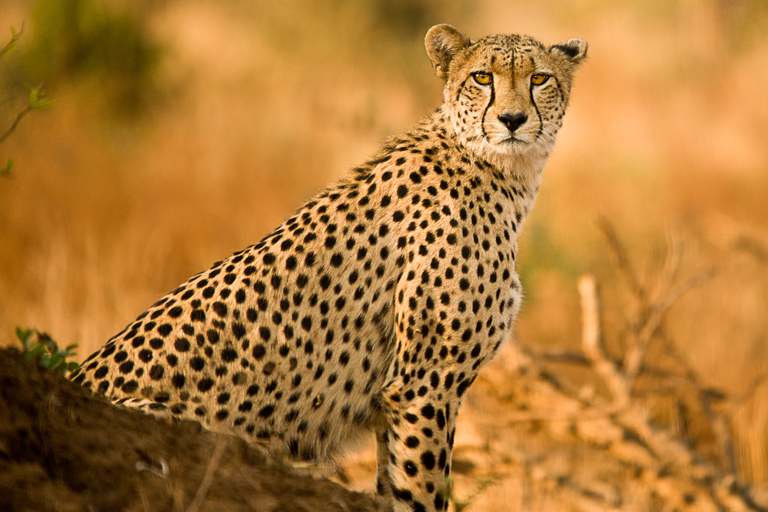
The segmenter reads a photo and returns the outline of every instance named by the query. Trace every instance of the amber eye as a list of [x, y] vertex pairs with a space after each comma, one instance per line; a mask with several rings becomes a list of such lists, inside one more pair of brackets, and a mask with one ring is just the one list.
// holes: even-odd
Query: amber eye
[[476, 82], [481, 85], [486, 85], [490, 84], [492, 80], [492, 76], [490, 73], [482, 72], [478, 72], [471, 74]]
[[549, 79], [549, 75], [543, 74], [535, 74], [531, 76], [531, 83], [534, 85], [542, 85]]

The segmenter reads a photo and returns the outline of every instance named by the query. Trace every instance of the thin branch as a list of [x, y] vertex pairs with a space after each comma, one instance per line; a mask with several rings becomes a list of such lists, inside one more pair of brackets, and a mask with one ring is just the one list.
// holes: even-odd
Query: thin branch
[[642, 302], [647, 301], [647, 291], [637, 278], [626, 251], [610, 221], [604, 217], [600, 217], [597, 222], [598, 227], [605, 237], [610, 251], [614, 258], [616, 265], [624, 279], [633, 296]]
[[763, 264], [768, 263], [768, 247], [761, 241], [751, 236], [746, 235], [742, 235], [737, 238], [731, 246], [736, 250], [746, 252], [752, 255], [756, 259]]
[[748, 386], [746, 390], [737, 397], [732, 400], [732, 402], [725, 415], [729, 419], [748, 401], [752, 398], [759, 388], [768, 381], [768, 373], [762, 373], [753, 379], [751, 383]]
[[219, 438], [215, 446], [211, 457], [202, 481], [197, 491], [193, 500], [185, 512], [196, 512], [201, 509], [208, 492], [212, 483], [214, 475], [217, 469], [227, 443]]
[[634, 381], [641, 368], [644, 357], [651, 340], [660, 328], [664, 318], [671, 307], [687, 292], [702, 285], [714, 277], [715, 273], [714, 268], [710, 268], [686, 280], [667, 293], [665, 297], [656, 304], [649, 304], [645, 307], [649, 312], [647, 317], [635, 336], [632, 344], [624, 359], [624, 373], [630, 386]]
[[559, 353], [540, 353], [536, 354], [536, 358], [544, 362], [557, 363], [562, 363], [586, 366], [590, 366], [590, 360], [580, 353], [570, 352], [563, 352]]
[[679, 239], [676, 233], [672, 228], [667, 228], [667, 245], [664, 263], [654, 288], [654, 292], [649, 296], [654, 297], [661, 297], [668, 288], [670, 284], [674, 282], [679, 272], [682, 258], [682, 251], [680, 247]]
[[22, 118], [31, 111], [34, 109], [31, 105], [27, 105], [26, 107], [17, 114], [14, 121], [8, 130], [0, 136], [0, 144], [2, 144], [15, 130]]
[[595, 280], [592, 276], [584, 275], [579, 279], [578, 288], [581, 299], [582, 315], [582, 349], [610, 390], [613, 401], [613, 407], [618, 410], [626, 408], [629, 404], [629, 390], [621, 374], [616, 366], [607, 355], [602, 340], [598, 290]]
[[21, 36], [24, 30], [24, 26], [22, 22], [22, 26], [19, 32], [15, 32], [13, 28], [11, 28], [11, 32], [12, 36], [8, 43], [0, 50], [0, 57], [2, 57], [11, 51], [15, 46], [18, 40]]

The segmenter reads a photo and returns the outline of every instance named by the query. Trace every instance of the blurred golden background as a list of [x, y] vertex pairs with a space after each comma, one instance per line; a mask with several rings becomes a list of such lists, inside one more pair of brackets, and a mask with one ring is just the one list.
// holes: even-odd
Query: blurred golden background
[[[536, 354], [570, 353], [580, 347], [581, 325], [577, 279], [586, 272], [602, 283], [605, 337], [614, 358], [620, 358], [639, 307], [623, 287], [621, 267], [598, 226], [607, 219], [624, 246], [647, 293], [712, 268], [714, 276], [678, 298], [663, 319], [663, 337], [685, 355], [702, 388], [717, 388], [733, 406], [727, 416], [740, 479], [759, 490], [768, 488], [768, 179], [768, 4], [763, 0], [679, 0], [467, 1], [350, 0], [306, 1], [4, 0], [0, 5], [0, 31], [24, 28], [15, 50], [0, 59], [0, 134], [26, 103], [26, 85], [43, 84], [55, 107], [28, 115], [0, 149], [0, 160], [14, 159], [13, 175], [0, 179], [0, 341], [11, 345], [14, 326], [33, 326], [48, 332], [62, 345], [77, 343], [82, 359], [169, 290], [213, 262], [257, 241], [304, 201], [372, 153], [384, 137], [406, 129], [441, 102], [441, 84], [433, 74], [423, 47], [423, 36], [433, 23], [451, 23], [474, 39], [496, 32], [523, 32], [551, 44], [576, 36], [589, 41], [589, 58], [579, 71], [566, 121], [545, 174], [536, 209], [524, 229], [519, 265], [527, 296], [517, 327], [517, 343]], [[656, 392], [643, 403], [649, 414], [707, 456], [708, 436], [678, 399]], [[567, 364], [555, 362], [547, 366], [583, 385], [589, 379]], [[663, 366], [664, 354], [650, 343], [644, 367]], [[486, 369], [490, 377], [503, 373], [503, 358]], [[679, 262], [675, 276], [665, 270], [671, 258]], [[469, 400], [466, 424], [480, 398]]]

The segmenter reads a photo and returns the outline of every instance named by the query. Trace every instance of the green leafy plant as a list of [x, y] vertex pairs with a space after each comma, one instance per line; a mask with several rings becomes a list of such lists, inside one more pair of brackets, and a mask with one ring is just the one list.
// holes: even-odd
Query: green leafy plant
[[72, 344], [61, 350], [56, 341], [51, 338], [47, 333], [41, 332], [35, 329], [25, 329], [18, 327], [16, 329], [16, 336], [23, 346], [23, 355], [25, 362], [53, 371], [59, 372], [64, 376], [78, 368], [78, 363], [70, 361], [66, 359], [75, 355], [74, 350], [78, 345]]
[[[0, 145], [15, 131], [22, 118], [32, 111], [45, 109], [53, 105], [53, 101], [45, 98], [45, 95], [41, 85], [34, 87], [29, 87], [29, 94], [26, 106], [16, 114], [14, 119], [10, 126], [5, 131], [0, 133]], [[7, 44], [0, 49], [0, 59], [11, 52], [16, 45], [24, 29], [17, 32], [11, 26], [11, 38]], [[4, 165], [0, 169], [0, 176], [9, 176], [13, 170], [14, 164], [13, 159], [7, 159]], [[1, 106], [12, 98], [0, 102]], [[4, 80], [3, 76], [0, 81]]]

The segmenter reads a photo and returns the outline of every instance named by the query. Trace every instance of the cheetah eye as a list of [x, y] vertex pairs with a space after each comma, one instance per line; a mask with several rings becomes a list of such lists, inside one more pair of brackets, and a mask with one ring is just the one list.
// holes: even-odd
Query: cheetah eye
[[489, 85], [492, 80], [492, 74], [485, 72], [476, 72], [471, 75], [476, 82], [481, 85]]
[[535, 74], [531, 76], [531, 83], [536, 86], [545, 84], [549, 78], [550, 75], [544, 74]]

